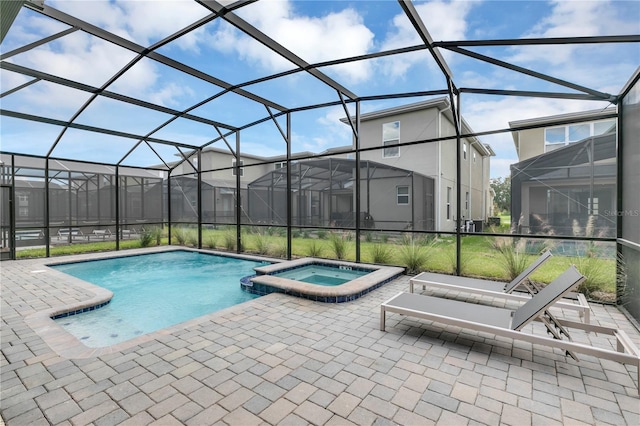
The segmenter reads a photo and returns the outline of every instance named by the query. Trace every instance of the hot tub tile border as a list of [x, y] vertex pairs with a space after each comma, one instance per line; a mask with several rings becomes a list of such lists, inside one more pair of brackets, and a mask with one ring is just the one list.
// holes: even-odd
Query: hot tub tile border
[[[310, 294], [302, 292], [298, 290], [287, 288], [283, 288], [263, 283], [252, 281], [250, 279], [270, 274], [257, 274], [241, 278], [241, 287], [244, 291], [261, 296], [273, 293], [279, 293], [324, 303], [343, 303], [353, 301], [368, 294], [369, 293], [394, 280], [404, 273], [400, 271], [379, 282], [355, 292], [351, 294], [335, 295], [328, 295]], [[372, 272], [380, 269], [361, 268], [365, 270]], [[292, 268], [286, 270], [294, 269], [301, 266], [298, 265]], [[322, 261], [315, 263], [322, 265]], [[284, 271], [286, 269], [280, 269], [278, 272]]]

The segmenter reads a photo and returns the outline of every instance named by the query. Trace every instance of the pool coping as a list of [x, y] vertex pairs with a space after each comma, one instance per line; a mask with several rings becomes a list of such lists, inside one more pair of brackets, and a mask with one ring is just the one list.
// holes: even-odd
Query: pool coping
[[[399, 267], [367, 264], [336, 260], [313, 258], [308, 257], [254, 268], [258, 275], [249, 278], [251, 285], [244, 285], [244, 289], [255, 294], [281, 293], [327, 303], [341, 303], [351, 301], [363, 296], [368, 293], [393, 280], [404, 273], [404, 268]], [[370, 270], [371, 272], [363, 276], [337, 286], [325, 286], [307, 283], [272, 275], [271, 274], [313, 264], [341, 266], [346, 266], [358, 270]]]

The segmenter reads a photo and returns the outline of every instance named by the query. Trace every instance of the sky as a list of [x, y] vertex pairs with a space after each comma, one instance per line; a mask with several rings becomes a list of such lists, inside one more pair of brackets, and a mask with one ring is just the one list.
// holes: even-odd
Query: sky
[[[310, 64], [419, 44], [421, 40], [397, 3], [391, 0], [311, 1], [263, 0], [237, 10], [237, 15]], [[434, 41], [620, 35], [640, 34], [640, 1], [440, 1], [414, 1], [415, 7]], [[183, 112], [219, 93], [221, 88], [145, 57], [112, 82], [111, 77], [135, 58], [134, 53], [78, 30], [33, 49], [8, 57], [2, 61], [29, 68]], [[469, 50], [607, 93], [618, 94], [640, 64], [640, 44], [501, 47], [478, 47]], [[218, 18], [154, 51], [233, 85], [294, 69], [293, 64]], [[47, 5], [109, 31], [140, 46], [149, 47], [211, 12], [195, 1], [46, 1]], [[111, 163], [119, 162], [138, 140], [78, 130], [22, 120], [1, 116], [0, 150], [45, 155], [57, 139], [53, 156]], [[323, 73], [358, 96], [366, 96], [445, 89], [446, 81], [426, 50], [401, 55], [320, 68]], [[172, 116], [98, 96], [74, 120], [78, 123], [190, 144], [205, 144], [219, 135], [212, 126], [182, 117], [166, 125]], [[461, 114], [474, 131], [505, 129], [510, 121], [607, 108], [607, 102], [582, 101], [464, 94], [461, 99]], [[574, 92], [566, 88], [441, 49], [457, 87], [538, 91]], [[91, 94], [44, 81], [37, 82], [1, 98], [2, 109], [60, 120], [70, 120], [90, 99]], [[351, 143], [351, 130], [339, 120], [346, 115], [341, 105], [292, 114], [292, 150], [317, 152]], [[308, 73], [300, 72], [282, 78], [245, 86], [245, 90], [288, 108], [338, 101], [339, 95]], [[188, 112], [233, 126], [242, 126], [270, 116], [263, 105], [233, 93], [224, 94]], [[0, 47], [1, 54], [70, 28], [66, 25], [23, 7]], [[240, 132], [242, 151], [265, 156], [285, 154], [285, 142], [273, 122], [266, 122]], [[481, 137], [497, 154], [491, 161], [491, 177], [506, 176], [517, 157], [510, 134]], [[152, 143], [155, 153], [143, 144], [126, 157], [122, 164], [151, 165], [175, 160], [176, 148]], [[0, 92], [5, 92], [31, 80], [5, 68], [0, 70]], [[426, 99], [409, 98], [361, 102], [362, 113]], [[225, 148], [221, 140], [212, 146]], [[283, 117], [277, 121], [285, 129]]]

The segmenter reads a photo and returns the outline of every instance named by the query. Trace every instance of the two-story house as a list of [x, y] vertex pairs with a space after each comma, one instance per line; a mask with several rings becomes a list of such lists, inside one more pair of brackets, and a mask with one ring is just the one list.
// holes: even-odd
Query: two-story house
[[616, 219], [615, 215], [607, 214], [616, 210], [616, 109], [606, 109], [510, 122], [510, 126], [519, 161], [511, 166], [511, 176], [512, 224], [516, 225], [519, 232], [528, 233], [552, 232], [556, 234], [569, 235], [584, 233], [589, 222], [591, 227], [589, 231], [597, 236], [614, 235]]
[[[454, 121], [448, 97], [444, 97], [363, 114], [360, 119], [360, 149], [380, 148], [361, 152], [361, 159], [379, 162], [395, 167], [416, 172], [434, 180], [435, 229], [443, 231], [455, 231], [457, 203], [456, 165], [457, 145], [455, 135]], [[479, 227], [490, 216], [493, 203], [492, 192], [489, 187], [490, 167], [490, 157], [496, 155], [490, 147], [474, 137], [461, 140], [461, 217], [463, 221], [474, 220]], [[469, 125], [462, 118], [462, 134], [474, 133]], [[452, 138], [425, 143], [417, 143], [426, 140], [442, 139], [446, 137]]]
[[[446, 97], [363, 114], [360, 118], [360, 170], [356, 174], [355, 145], [333, 148], [306, 160], [312, 153], [295, 153], [291, 160], [291, 192], [292, 224], [304, 226], [354, 226], [356, 206], [356, 176], [359, 176], [360, 226], [366, 228], [454, 231], [456, 226], [457, 199], [456, 168], [457, 147], [450, 104]], [[240, 168], [235, 168], [235, 158], [228, 150], [208, 147], [201, 154], [203, 221], [232, 222], [236, 214], [236, 172], [241, 174], [242, 222], [281, 225], [286, 224], [287, 165], [285, 156], [269, 157], [241, 154]], [[489, 186], [489, 162], [493, 152], [489, 146], [481, 143], [476, 137], [461, 140], [461, 220], [476, 221], [478, 228], [491, 214], [492, 198]], [[183, 205], [183, 210], [174, 217], [195, 217], [195, 196], [193, 179], [173, 179], [172, 196], [174, 206]], [[191, 174], [194, 168], [184, 162], [171, 175]], [[473, 133], [463, 119], [463, 134]], [[176, 203], [179, 198], [187, 203]]]

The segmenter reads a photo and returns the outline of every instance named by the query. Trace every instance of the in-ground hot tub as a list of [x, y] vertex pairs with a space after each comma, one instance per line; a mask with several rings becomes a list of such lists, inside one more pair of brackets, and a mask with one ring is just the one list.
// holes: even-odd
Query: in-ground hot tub
[[328, 303], [340, 303], [354, 300], [387, 283], [398, 277], [404, 272], [403, 268], [397, 267], [363, 264], [341, 261], [311, 258], [304, 258], [255, 268], [256, 276], [246, 277], [241, 281], [243, 289], [252, 293], [262, 295], [276, 292]]

